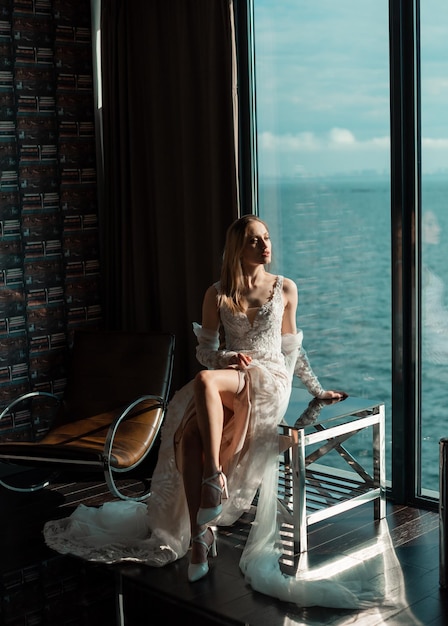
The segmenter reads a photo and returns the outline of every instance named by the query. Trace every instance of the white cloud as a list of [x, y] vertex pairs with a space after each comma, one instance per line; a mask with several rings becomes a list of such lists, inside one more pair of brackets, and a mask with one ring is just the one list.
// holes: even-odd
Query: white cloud
[[[388, 0], [320, 0], [316, 2], [298, 2], [294, 0], [255, 0], [255, 27], [258, 142], [260, 174], [272, 176], [293, 176], [300, 172], [332, 174], [343, 172], [362, 171], [390, 173], [390, 112]], [[424, 174], [448, 170], [448, 133], [445, 125], [448, 90], [446, 45], [448, 6], [447, 0], [431, 0], [420, 3], [421, 85], [422, 170]]]
[[[310, 175], [320, 175], [361, 171], [377, 172], [383, 174], [389, 172], [390, 147], [390, 136], [379, 136], [360, 140], [351, 129], [335, 127], [324, 133], [308, 132], [279, 134], [268, 132], [260, 133], [258, 139], [260, 176], [276, 176], [284, 177], [302, 175], [305, 171]], [[448, 138], [437, 138], [427, 137], [422, 139], [422, 166], [424, 175], [448, 169]]]
[[267, 131], [259, 134], [259, 147], [263, 150], [282, 153], [295, 152], [314, 152], [324, 150], [335, 150], [348, 149], [352, 151], [369, 149], [376, 150], [381, 150], [388, 149], [390, 144], [389, 137], [374, 137], [370, 139], [361, 141], [357, 139], [354, 133], [348, 129], [335, 127], [329, 130], [327, 134], [317, 135], [310, 131], [293, 134], [289, 133], [277, 135]]
[[307, 151], [312, 151], [320, 149], [320, 142], [312, 132], [304, 132], [296, 134], [287, 133], [282, 135], [276, 135], [267, 131], [259, 134], [259, 145], [264, 149], [270, 151], [290, 152]]
[[422, 141], [422, 146], [423, 148], [434, 149], [440, 149], [447, 150], [448, 148], [448, 138], [436, 138], [436, 139], [427, 137], [429, 138], [423, 138]]
[[330, 137], [330, 143], [341, 144], [350, 144], [352, 145], [356, 143], [356, 140], [354, 135], [350, 130], [342, 128], [332, 128], [329, 133]]

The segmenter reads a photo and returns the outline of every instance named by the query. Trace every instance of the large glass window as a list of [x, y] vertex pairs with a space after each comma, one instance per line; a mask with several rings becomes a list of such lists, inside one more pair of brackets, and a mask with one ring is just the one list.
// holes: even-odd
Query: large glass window
[[438, 443], [440, 438], [448, 436], [447, 398], [448, 380], [448, 304], [446, 298], [446, 284], [448, 280], [448, 256], [446, 250], [448, 241], [448, 130], [446, 122], [448, 107], [448, 3], [444, 0], [420, 0], [421, 80], [422, 187], [421, 243], [422, 247], [421, 296], [422, 310], [422, 368], [420, 453], [419, 457], [420, 495], [430, 495], [439, 489]]
[[[314, 369], [327, 388], [342, 388], [354, 395], [383, 400], [386, 405], [388, 449], [390, 444], [391, 394], [391, 355], [390, 152], [388, 0], [346, 0], [340, 3], [329, 0], [254, 0], [254, 23], [259, 195], [259, 214], [269, 225], [273, 239], [275, 267], [270, 268], [295, 280], [299, 290], [298, 326], [304, 331], [304, 344]], [[370, 454], [370, 444], [366, 441], [356, 453], [360, 455]]]

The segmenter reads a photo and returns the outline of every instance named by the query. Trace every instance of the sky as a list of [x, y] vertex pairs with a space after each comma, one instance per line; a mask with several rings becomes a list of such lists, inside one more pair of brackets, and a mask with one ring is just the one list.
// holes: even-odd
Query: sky
[[[263, 177], [319, 176], [361, 173], [388, 174], [390, 167], [389, 149], [390, 141], [388, 0], [254, 0], [255, 54], [258, 160], [259, 174]], [[448, 173], [448, 0], [421, 0], [421, 75], [422, 121], [422, 174]]]

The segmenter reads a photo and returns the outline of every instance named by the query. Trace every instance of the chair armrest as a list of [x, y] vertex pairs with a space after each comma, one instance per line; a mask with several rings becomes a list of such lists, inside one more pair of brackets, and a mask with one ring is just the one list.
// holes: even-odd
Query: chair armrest
[[131, 414], [134, 408], [148, 400], [153, 400], [157, 402], [147, 410], [152, 410], [161, 409], [165, 411], [167, 407], [167, 401], [162, 397], [157, 395], [149, 394], [140, 397], [133, 401], [115, 418], [110, 426], [106, 437], [104, 449], [104, 455], [109, 467], [112, 453], [115, 436], [122, 422], [124, 422]]
[[[33, 398], [40, 397], [46, 397], [56, 401], [57, 405], [60, 405], [61, 399], [56, 395], [50, 392], [40, 391], [34, 391], [25, 393], [19, 396], [13, 400], [1, 411], [0, 416], [0, 420], [6, 416], [11, 413], [12, 425], [13, 430], [16, 426], [15, 414], [11, 412], [13, 408], [23, 402]], [[35, 424], [32, 418], [30, 422], [31, 433], [34, 440], [36, 437]]]
[[36, 391], [34, 392], [30, 392], [23, 394], [16, 398], [7, 405], [0, 414], [0, 420], [6, 415], [10, 412], [13, 407], [26, 400], [35, 397], [42, 396], [51, 398], [55, 400], [59, 403], [61, 402], [60, 398], [53, 393], [40, 391]]

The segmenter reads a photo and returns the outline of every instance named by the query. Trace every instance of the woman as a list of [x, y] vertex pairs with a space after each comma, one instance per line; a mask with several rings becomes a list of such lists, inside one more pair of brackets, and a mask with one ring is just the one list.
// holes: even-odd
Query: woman
[[270, 273], [265, 269], [271, 260], [271, 242], [266, 224], [255, 216], [244, 216], [228, 228], [220, 281], [207, 290], [203, 301], [202, 326], [193, 324], [198, 341], [197, 358], [206, 368], [173, 396], [163, 426], [158, 461], [152, 477], [152, 493], [146, 504], [121, 501], [107, 503], [98, 508], [79, 507], [70, 518], [46, 523], [44, 533], [47, 544], [62, 553], [69, 552], [88, 559], [110, 563], [125, 560], [140, 561], [152, 566], [162, 566], [184, 556], [192, 547], [187, 577], [194, 583], [209, 572], [208, 557], [216, 555], [216, 541], [210, 524], [229, 526], [251, 507], [254, 497], [259, 489], [256, 517], [240, 560], [240, 568], [254, 589], [305, 606], [319, 605], [357, 608], [378, 600], [384, 590], [373, 590], [369, 577], [366, 590], [360, 588], [360, 571], [336, 573], [331, 580], [306, 580], [282, 575], [279, 564], [279, 529], [277, 519], [277, 476], [279, 451], [278, 426], [289, 402], [293, 371], [299, 376], [313, 396], [335, 401], [347, 395], [341, 391], [325, 391], [314, 374], [302, 346], [302, 333], [296, 329], [297, 289], [293, 281]]
[[[255, 461], [257, 445], [262, 449], [263, 437], [273, 437], [289, 398], [291, 379], [282, 350], [282, 336], [288, 353], [297, 358], [300, 342], [296, 327], [297, 287], [292, 280], [268, 273], [265, 268], [271, 261], [272, 248], [267, 225], [255, 216], [245, 216], [232, 224], [227, 234], [220, 282], [209, 287], [204, 298], [202, 314], [202, 327], [195, 326], [199, 344], [197, 351], [198, 360], [209, 369], [202, 370], [195, 378], [193, 404], [182, 423], [176, 438], [180, 468], [182, 472], [190, 519], [192, 542], [189, 580], [196, 581], [208, 572], [207, 552], [217, 553], [212, 529], [206, 525], [215, 520], [222, 511], [221, 497], [228, 494], [226, 473], [229, 477], [230, 494], [241, 490], [240, 482], [243, 475], [253, 497], [258, 486], [259, 468]], [[324, 391], [308, 366], [304, 368], [304, 358], [302, 354], [302, 371], [311, 392], [319, 398], [342, 398], [344, 394], [338, 391]], [[217, 350], [220, 325], [225, 331], [225, 350]]]

